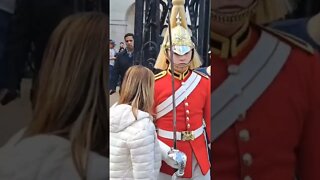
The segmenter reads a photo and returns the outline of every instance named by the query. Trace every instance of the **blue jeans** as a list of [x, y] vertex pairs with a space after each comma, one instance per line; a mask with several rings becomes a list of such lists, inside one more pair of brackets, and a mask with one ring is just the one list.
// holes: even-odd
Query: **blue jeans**
[[5, 56], [5, 51], [7, 40], [9, 29], [9, 24], [12, 14], [2, 10], [0, 10], [0, 89], [6, 87], [6, 83], [8, 78], [8, 70], [7, 72], [8, 64], [8, 60]]

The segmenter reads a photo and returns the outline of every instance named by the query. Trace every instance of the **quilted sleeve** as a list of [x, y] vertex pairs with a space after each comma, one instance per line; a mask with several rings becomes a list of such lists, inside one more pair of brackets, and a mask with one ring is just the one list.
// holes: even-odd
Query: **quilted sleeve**
[[143, 179], [148, 180], [152, 180], [157, 178], [158, 177], [154, 177], [156, 173], [154, 171], [154, 167], [155, 159], [154, 161], [155, 153], [155, 139], [156, 139], [154, 131], [149, 130], [147, 129], [143, 129], [129, 139], [128, 139], [127, 143], [130, 150], [131, 160], [132, 160], [133, 174], [134, 179], [138, 179], [141, 180]]

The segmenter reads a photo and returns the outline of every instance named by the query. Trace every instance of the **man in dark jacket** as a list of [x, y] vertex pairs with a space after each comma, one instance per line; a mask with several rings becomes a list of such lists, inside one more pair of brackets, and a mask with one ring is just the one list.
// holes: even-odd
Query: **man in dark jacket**
[[114, 93], [116, 90], [117, 82], [120, 76], [120, 85], [121, 85], [123, 78], [128, 68], [135, 64], [134, 61], [134, 36], [132, 33], [128, 33], [124, 36], [125, 44], [126, 42], [126, 46], [125, 50], [124, 50], [117, 55], [117, 58], [115, 62], [114, 69], [114, 75], [112, 76], [110, 88], [110, 95]]

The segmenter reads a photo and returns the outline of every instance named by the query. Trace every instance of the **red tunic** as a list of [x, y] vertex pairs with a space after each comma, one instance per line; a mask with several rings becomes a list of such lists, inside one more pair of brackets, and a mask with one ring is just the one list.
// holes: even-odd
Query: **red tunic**
[[[320, 179], [320, 142], [319, 144], [320, 133], [320, 60], [317, 54], [313, 54], [301, 49], [292, 43], [287, 42], [292, 48], [291, 52], [286, 62], [277, 76], [264, 92], [247, 111], [245, 116], [240, 118], [215, 141], [212, 144], [213, 166], [212, 175], [212, 179], [223, 180], [251, 179], [264, 180], [292, 180], [296, 176], [303, 180], [313, 180]], [[215, 90], [228, 76], [226, 60], [212, 53], [212, 71], [213, 73], [212, 90]], [[257, 27], [253, 27], [249, 42], [237, 56], [228, 59], [229, 64], [234, 64], [239, 65], [256, 43], [261, 33], [262, 29]], [[214, 109], [214, 104], [220, 102], [213, 102], [212, 106]]]
[[[192, 131], [197, 129], [203, 125], [203, 118], [207, 126], [207, 132], [210, 138], [210, 79], [206, 77], [201, 76], [201, 79], [198, 85], [184, 101], [176, 107], [176, 127], [177, 131]], [[196, 139], [192, 141], [177, 141], [177, 149], [183, 152], [187, 155], [187, 162], [184, 177], [189, 179], [192, 175], [192, 153], [194, 153], [203, 174], [206, 174], [210, 168], [210, 163], [208, 159], [207, 146], [205, 140], [205, 136], [201, 135]], [[171, 75], [172, 74], [168, 73], [161, 78], [156, 80], [155, 85], [155, 106], [159, 105], [162, 102], [172, 95], [171, 80]], [[173, 131], [173, 115], [172, 111], [156, 120], [156, 127], [165, 130], [169, 131]], [[162, 163], [161, 172], [172, 175], [176, 171], [168, 165], [163, 161]], [[183, 80], [175, 79], [175, 91], [181, 86], [181, 83], [186, 81], [191, 75], [191, 70], [188, 75]], [[158, 137], [161, 141], [168, 145], [168, 146], [173, 147], [173, 139], [167, 139], [162, 137]], [[188, 129], [188, 124], [190, 125]], [[188, 116], [189, 122], [187, 119]], [[189, 112], [188, 114], [187, 109]]]

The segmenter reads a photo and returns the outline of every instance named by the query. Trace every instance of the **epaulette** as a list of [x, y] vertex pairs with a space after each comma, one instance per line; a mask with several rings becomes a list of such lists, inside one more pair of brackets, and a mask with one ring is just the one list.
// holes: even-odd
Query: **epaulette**
[[163, 77], [167, 74], [167, 71], [162, 71], [156, 74], [155, 75], [155, 80], [157, 80]]
[[310, 44], [299, 38], [295, 36], [282, 31], [267, 27], [263, 27], [264, 30], [274, 35], [283, 39], [283, 40], [288, 42], [294, 46], [295, 46], [305, 51], [310, 54], [314, 54], [315, 53], [314, 49]]
[[[207, 74], [203, 72], [198, 70], [199, 69], [195, 69], [194, 72], [202, 76], [202, 77], [206, 77], [204, 78], [210, 79], [210, 78]], [[206, 69], [206, 68], [205, 67], [205, 69]]]

